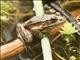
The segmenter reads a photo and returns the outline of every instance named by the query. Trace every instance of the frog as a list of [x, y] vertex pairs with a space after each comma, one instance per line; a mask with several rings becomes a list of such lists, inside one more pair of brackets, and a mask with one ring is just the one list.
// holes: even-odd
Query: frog
[[[21, 40], [25, 40], [27, 42], [32, 42], [33, 38], [33, 35], [32, 30], [40, 30], [47, 27], [51, 24], [56, 20], [57, 21], [59, 19], [55, 18], [57, 17], [52, 14], [48, 15], [40, 16], [35, 16], [23, 23], [18, 23], [17, 25], [16, 32], [17, 30], [17, 35]], [[26, 28], [24, 27], [29, 26]], [[31, 24], [33, 26], [30, 26]], [[55, 25], [54, 23], [53, 25]], [[63, 22], [64, 22], [64, 21], [63, 20]], [[30, 27], [30, 30], [29, 28]]]

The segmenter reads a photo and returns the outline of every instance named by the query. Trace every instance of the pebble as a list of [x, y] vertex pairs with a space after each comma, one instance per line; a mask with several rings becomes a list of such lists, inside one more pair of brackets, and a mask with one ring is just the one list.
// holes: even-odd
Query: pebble
[[50, 9], [51, 7], [46, 4], [44, 6], [45, 9]]
[[51, 13], [55, 13], [57, 12], [53, 9], [49, 9], [49, 12]]
[[55, 16], [59, 19], [62, 19], [64, 17], [60, 16]]
[[[66, 19], [61, 13], [57, 11], [53, 8], [52, 8], [46, 4], [45, 3], [44, 8], [46, 8], [45, 13], [47, 14], [51, 14], [60, 21], [64, 20], [65, 22]], [[47, 18], [48, 18], [48, 17], [47, 16]]]
[[59, 16], [62, 14], [60, 12], [56, 12], [56, 15]]
[[50, 14], [48, 10], [45, 11], [46, 14]]

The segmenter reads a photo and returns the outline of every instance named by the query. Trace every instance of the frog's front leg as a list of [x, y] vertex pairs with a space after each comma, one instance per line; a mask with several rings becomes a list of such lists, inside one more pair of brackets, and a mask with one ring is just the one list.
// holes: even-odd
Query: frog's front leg
[[25, 41], [26, 42], [31, 42], [32, 40], [32, 35], [31, 30], [30, 32], [27, 28], [26, 30], [23, 25], [19, 23], [18, 22], [17, 26], [16, 30], [17, 28], [16, 32], [17, 30], [17, 35], [20, 39]]

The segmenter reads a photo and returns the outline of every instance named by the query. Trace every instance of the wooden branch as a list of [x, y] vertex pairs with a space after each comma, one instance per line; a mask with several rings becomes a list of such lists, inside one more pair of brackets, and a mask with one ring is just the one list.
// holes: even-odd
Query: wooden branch
[[0, 52], [0, 59], [3, 60], [3, 59], [11, 57], [18, 54], [24, 50], [24, 47], [22, 42], [18, 39], [14, 40], [14, 41], [7, 44], [1, 46], [0, 49], [1, 47]]

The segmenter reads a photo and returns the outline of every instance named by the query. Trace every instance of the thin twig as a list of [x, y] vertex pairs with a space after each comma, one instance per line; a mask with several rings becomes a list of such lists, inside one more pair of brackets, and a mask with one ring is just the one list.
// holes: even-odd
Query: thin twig
[[61, 56], [56, 52], [54, 52], [58, 58], [60, 58], [62, 60], [67, 60], [65, 58]]
[[1, 41], [4, 45], [6, 43], [1, 36]]
[[61, 36], [61, 34], [58, 34], [51, 42], [51, 44]]
[[39, 43], [37, 44], [32, 47], [33, 49], [39, 46], [41, 44]]
[[66, 21], [61, 21], [54, 23], [47, 26], [48, 27], [50, 27], [58, 25], [64, 23]]
[[33, 13], [32, 12], [26, 13], [19, 13], [11, 14], [5, 11], [2, 10], [0, 11], [8, 15], [9, 16], [24, 16], [29, 15], [33, 15]]
[[40, 53], [40, 54], [33, 58], [32, 60], [36, 60], [38, 57], [42, 55], [42, 53]]
[[33, 47], [32, 49], [29, 45], [28, 48], [32, 53], [36, 53], [35, 52], [33, 49]]

